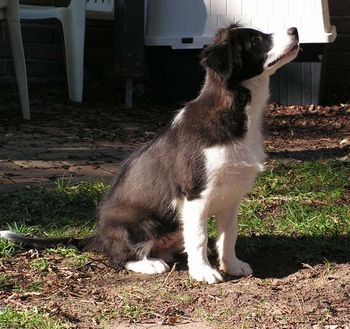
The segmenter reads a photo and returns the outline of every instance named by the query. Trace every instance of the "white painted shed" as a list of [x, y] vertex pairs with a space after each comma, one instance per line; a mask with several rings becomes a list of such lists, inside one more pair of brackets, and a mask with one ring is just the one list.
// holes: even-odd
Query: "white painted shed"
[[336, 37], [336, 28], [330, 22], [328, 0], [145, 0], [145, 45], [153, 47], [162, 46], [167, 46], [175, 50], [201, 49], [209, 43], [218, 28], [239, 22], [245, 26], [259, 29], [265, 32], [272, 32], [294, 26], [298, 28], [301, 44], [317, 44], [321, 50], [319, 56], [308, 59], [304, 54], [304, 61], [292, 63], [281, 69], [272, 79], [272, 100], [284, 104], [318, 104], [320, 97], [323, 48], [318, 45], [333, 42]]

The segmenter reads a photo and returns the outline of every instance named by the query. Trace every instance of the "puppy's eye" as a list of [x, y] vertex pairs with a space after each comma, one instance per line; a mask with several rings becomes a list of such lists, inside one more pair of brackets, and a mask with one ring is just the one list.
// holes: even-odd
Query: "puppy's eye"
[[261, 42], [262, 40], [261, 36], [253, 36], [251, 39], [251, 44], [254, 46]]

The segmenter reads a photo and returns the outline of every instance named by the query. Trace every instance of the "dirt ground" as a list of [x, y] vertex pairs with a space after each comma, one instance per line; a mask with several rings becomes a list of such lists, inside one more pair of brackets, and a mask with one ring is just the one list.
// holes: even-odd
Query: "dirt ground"
[[[73, 105], [67, 102], [62, 87], [55, 89], [47, 85], [38, 87], [33, 86], [34, 99], [31, 103], [33, 121], [25, 122], [21, 120], [18, 108], [16, 92], [11, 89], [0, 90], [2, 101], [0, 105], [0, 191], [9, 191], [43, 185], [51, 184], [58, 178], [64, 177], [74, 182], [86, 179], [90, 180], [102, 177], [109, 179], [116, 173], [122, 160], [139, 145], [149, 140], [168, 123], [176, 108], [155, 106], [147, 101], [136, 102], [135, 109], [126, 111], [121, 105], [115, 105], [120, 99], [112, 99], [107, 90], [89, 87], [84, 105]], [[267, 109], [265, 148], [272, 159], [298, 159], [296, 160], [338, 158], [348, 156], [350, 148], [350, 106], [345, 104], [330, 107], [310, 106], [295, 106], [287, 107], [271, 105]], [[8, 103], [13, 104], [9, 108]], [[103, 92], [107, 93], [106, 98]]]
[[[20, 280], [22, 287], [28, 287], [35, 282], [42, 282], [42, 289], [38, 292], [13, 292], [10, 286], [5, 287], [0, 294], [1, 299], [7, 304], [21, 310], [31, 306], [36, 306], [48, 312], [51, 316], [69, 321], [72, 327], [81, 328], [96, 328], [100, 326], [110, 328], [140, 328], [144, 326], [157, 327], [161, 325], [188, 325], [192, 328], [230, 328], [323, 328], [327, 325], [338, 325], [338, 329], [350, 324], [350, 269], [349, 264], [337, 264], [330, 267], [320, 264], [313, 266], [305, 264], [299, 270], [283, 277], [275, 277], [273, 273], [264, 277], [257, 276], [239, 279], [229, 278], [226, 282], [215, 285], [208, 285], [189, 281], [187, 270], [180, 268], [167, 274], [150, 277], [124, 271], [118, 272], [108, 267], [103, 259], [93, 260], [83, 267], [75, 270], [67, 268], [59, 257], [52, 257], [48, 271], [35, 273], [27, 271], [28, 261], [34, 257], [32, 252], [20, 254], [15, 263], [6, 263], [6, 273]], [[272, 255], [264, 266], [268, 267], [270, 262], [281, 261]], [[252, 264], [256, 270], [261, 270]]]
[[[270, 250], [262, 250], [252, 259], [246, 259], [253, 265], [256, 275], [246, 278], [227, 278], [226, 282], [216, 285], [209, 285], [193, 282], [189, 278], [183, 261], [176, 264], [171, 273], [150, 277], [112, 269], [103, 257], [97, 256], [85, 265], [74, 270], [66, 265], [63, 258], [53, 255], [47, 271], [28, 271], [29, 261], [38, 256], [34, 250], [20, 253], [17, 258], [6, 261], [0, 271], [11, 276], [15, 280], [0, 289], [0, 301], [19, 310], [35, 306], [44, 310], [54, 318], [68, 321], [73, 328], [95, 328], [103, 326], [110, 328], [155, 328], [165, 325], [186, 328], [350, 328], [350, 262], [324, 262], [306, 263], [284, 252], [279, 252], [278, 247], [271, 247]], [[57, 178], [65, 177], [74, 181], [102, 178], [110, 179], [118, 169], [121, 162], [133, 149], [153, 137], [168, 122], [173, 113], [167, 108], [152, 105], [146, 102], [136, 104], [135, 110], [126, 110], [115, 105], [114, 100], [100, 101], [104, 97], [89, 96], [83, 105], [72, 105], [62, 100], [65, 96], [60, 89], [48, 92], [46, 88], [35, 91], [36, 97], [32, 105], [33, 121], [22, 122], [15, 103], [11, 108], [4, 108], [4, 103], [0, 104], [0, 192], [4, 193], [53, 184]], [[341, 104], [330, 107], [312, 106], [297, 106], [285, 107], [272, 104], [268, 106], [266, 118], [266, 137], [265, 144], [271, 163], [277, 159], [292, 161], [335, 158], [350, 161], [350, 104]], [[16, 95], [10, 88], [3, 98], [11, 104]], [[274, 272], [274, 264], [285, 264], [284, 271]], [[41, 290], [30, 292], [30, 288], [36, 282], [41, 284]], [[18, 281], [26, 292], [13, 290]]]

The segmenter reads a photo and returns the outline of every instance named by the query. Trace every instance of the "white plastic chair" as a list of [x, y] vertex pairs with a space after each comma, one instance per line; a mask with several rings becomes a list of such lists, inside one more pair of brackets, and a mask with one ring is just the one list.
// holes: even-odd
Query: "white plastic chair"
[[27, 78], [25, 60], [22, 39], [20, 26], [19, 11], [19, 5], [18, 0], [0, 0], [0, 19], [6, 19], [11, 47], [12, 53], [13, 54], [17, 83], [20, 96], [21, 105], [23, 118], [30, 121], [30, 113], [28, 93]]
[[110, 19], [114, 19], [114, 0], [71, 0], [68, 7], [41, 6], [33, 5], [20, 5], [20, 18], [29, 20], [36, 19], [42, 19], [55, 18], [59, 20], [62, 25], [65, 47], [67, 79], [70, 99], [77, 102], [82, 102], [83, 88], [84, 52], [85, 30], [85, 18]]
[[66, 63], [67, 79], [70, 99], [77, 102], [82, 102], [83, 78], [84, 39], [85, 35], [85, 10], [86, 0], [73, 0], [68, 7], [39, 6], [33, 5], [20, 5], [20, 18], [29, 20], [36, 19], [42, 19], [55, 18], [59, 20], [62, 25], [65, 47]]

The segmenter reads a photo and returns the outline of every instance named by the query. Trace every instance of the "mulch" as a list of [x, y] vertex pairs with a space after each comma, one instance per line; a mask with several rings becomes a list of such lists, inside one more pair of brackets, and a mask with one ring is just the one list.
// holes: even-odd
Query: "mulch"
[[[0, 105], [0, 192], [18, 190], [41, 186], [50, 186], [58, 179], [69, 179], [72, 183], [87, 180], [105, 179], [109, 180], [118, 172], [121, 162], [137, 147], [150, 140], [165, 127], [177, 110], [176, 106], [157, 106], [141, 95], [135, 97], [135, 107], [131, 110], [125, 109], [121, 101], [121, 95], [114, 95], [112, 91], [98, 85], [87, 87], [86, 100], [83, 104], [73, 104], [68, 101], [64, 85], [31, 85], [34, 96], [31, 104], [32, 120], [28, 122], [21, 120], [19, 109], [18, 97], [14, 88], [5, 86], [0, 91], [3, 101]], [[339, 104], [332, 106], [282, 106], [271, 103], [267, 108], [265, 122], [265, 149], [271, 159], [287, 159], [306, 160], [335, 158], [348, 159], [350, 151], [350, 104]]]

